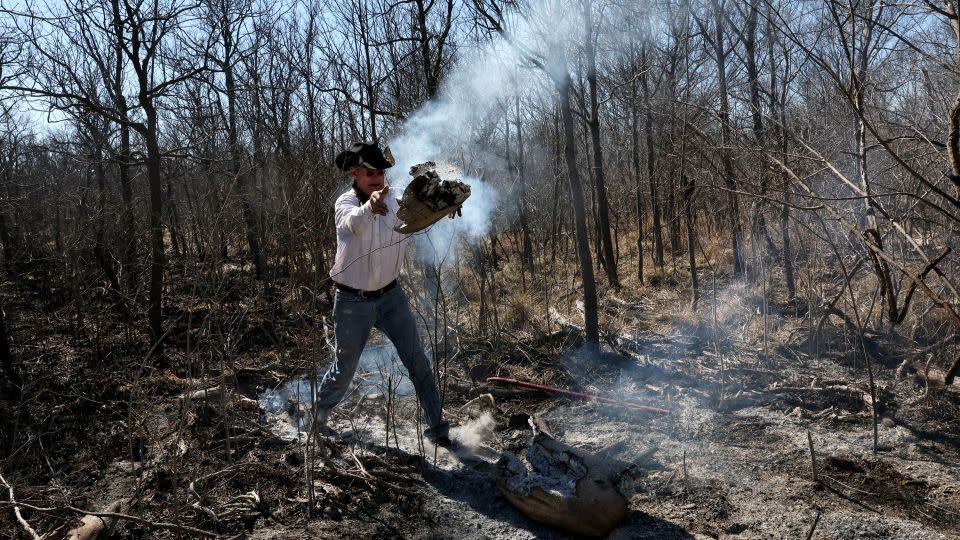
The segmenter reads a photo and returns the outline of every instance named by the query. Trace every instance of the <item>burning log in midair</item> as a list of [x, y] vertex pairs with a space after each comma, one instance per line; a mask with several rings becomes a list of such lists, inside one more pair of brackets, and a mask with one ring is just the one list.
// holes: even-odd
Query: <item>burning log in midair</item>
[[410, 173], [414, 178], [406, 188], [400, 201], [397, 216], [402, 223], [395, 228], [399, 232], [409, 234], [425, 229], [453, 211], [460, 212], [460, 207], [470, 195], [470, 186], [461, 181], [459, 169], [452, 165], [429, 161], [412, 167]]

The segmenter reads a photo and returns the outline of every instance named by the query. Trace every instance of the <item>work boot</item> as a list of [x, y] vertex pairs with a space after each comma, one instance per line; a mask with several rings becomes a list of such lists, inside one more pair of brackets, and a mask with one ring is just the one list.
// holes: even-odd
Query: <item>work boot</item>
[[422, 435], [434, 445], [446, 448], [452, 447], [454, 443], [449, 437], [449, 422], [444, 421], [437, 426], [426, 429]]

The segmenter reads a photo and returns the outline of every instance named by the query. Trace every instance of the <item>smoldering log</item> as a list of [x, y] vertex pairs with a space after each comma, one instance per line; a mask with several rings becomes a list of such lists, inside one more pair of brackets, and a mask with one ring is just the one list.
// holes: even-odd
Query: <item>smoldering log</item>
[[397, 231], [408, 234], [422, 230], [454, 211], [458, 211], [471, 193], [470, 186], [463, 182], [458, 168], [449, 164], [429, 161], [411, 167], [410, 174], [414, 178], [405, 189], [396, 215], [401, 222], [396, 228]]
[[511, 452], [504, 452], [492, 471], [496, 485], [509, 501], [531, 519], [581, 535], [606, 536], [625, 518], [627, 509], [627, 500], [616, 488], [617, 477], [626, 467], [617, 462], [576, 448], [556, 440], [545, 431], [538, 431], [522, 459]]

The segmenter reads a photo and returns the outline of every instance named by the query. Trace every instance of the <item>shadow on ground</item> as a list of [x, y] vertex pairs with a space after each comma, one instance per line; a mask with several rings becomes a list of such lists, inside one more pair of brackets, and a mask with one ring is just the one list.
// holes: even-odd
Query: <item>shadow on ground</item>
[[[457, 533], [460, 538], [473, 536], [485, 538], [503, 535], [508, 538], [511, 529], [517, 532], [524, 531], [539, 539], [558, 539], [578, 538], [563, 530], [540, 524], [528, 518], [506, 500], [495, 486], [489, 471], [492, 465], [485, 463], [465, 464], [461, 468], [452, 470], [429, 467], [423, 473], [424, 480], [442, 496], [457, 503], [459, 507], [471, 510], [479, 516], [474, 517], [464, 514], [452, 517], [460, 520]], [[615, 539], [690, 539], [694, 538], [689, 532], [674, 524], [639, 511], [630, 511], [625, 520], [608, 538]]]

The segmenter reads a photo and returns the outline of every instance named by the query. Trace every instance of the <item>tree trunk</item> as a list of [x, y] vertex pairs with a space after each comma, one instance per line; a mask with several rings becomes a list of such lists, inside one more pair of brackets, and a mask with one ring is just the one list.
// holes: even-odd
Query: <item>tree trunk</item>
[[650, 89], [647, 77], [647, 71], [648, 65], [646, 44], [641, 49], [642, 69], [640, 79], [645, 109], [645, 130], [647, 157], [647, 172], [650, 194], [654, 245], [653, 262], [658, 269], [663, 271], [664, 265], [664, 246], [661, 223], [661, 217], [655, 179], [656, 161], [654, 142], [652, 113]]
[[[128, 105], [123, 93], [124, 77], [124, 54], [122, 40], [116, 39], [114, 46], [115, 63], [114, 70], [114, 86], [113, 91], [120, 121], [120, 148], [116, 155], [121, 196], [123, 206], [121, 220], [126, 235], [121, 262], [122, 273], [125, 277], [126, 287], [131, 295], [138, 289], [137, 254], [138, 249], [136, 220], [133, 205], [133, 199], [130, 172], [131, 153], [130, 128], [128, 124]], [[114, 36], [123, 36], [124, 24], [121, 16], [119, 0], [111, 0]]]
[[95, 220], [95, 242], [93, 250], [94, 257], [109, 282], [110, 288], [110, 293], [116, 307], [121, 310], [125, 309], [120, 291], [120, 284], [112, 260], [113, 258], [106, 247], [106, 202], [107, 198], [106, 177], [106, 169], [104, 164], [102, 146], [105, 142], [98, 132], [91, 129], [91, 141], [94, 146], [92, 158], [97, 184], [97, 204]]
[[[782, 264], [789, 300], [796, 299], [796, 289], [789, 229], [790, 207], [790, 180], [786, 172], [781, 171], [781, 182], [784, 201], [780, 209], [780, 224], [782, 248]], [[787, 164], [788, 140], [784, 131], [786, 123], [786, 115], [782, 100], [783, 91], [780, 90], [780, 84], [775, 62], [771, 61], [770, 65], [769, 106], [770, 116], [776, 115], [779, 121], [773, 123], [773, 129], [774, 137], [779, 149], [781, 163]], [[774, 58], [774, 35], [775, 29], [771, 12], [773, 8], [768, 5], [766, 14], [767, 24], [767, 46], [768, 58]]]
[[691, 283], [691, 309], [696, 310], [698, 306], [699, 294], [697, 268], [695, 254], [696, 245], [694, 215], [693, 214], [693, 197], [695, 189], [695, 180], [681, 171], [681, 177], [684, 190], [684, 213], [687, 243], [688, 264]]
[[[761, 150], [767, 147], [766, 134], [761, 103], [761, 92], [759, 80], [759, 71], [757, 63], [757, 31], [759, 16], [759, 0], [751, 0], [743, 39], [746, 58], [746, 65], [748, 80], [748, 87], [753, 133], [756, 147]], [[753, 229], [753, 235], [756, 245], [760, 245], [760, 239], [765, 239], [770, 253], [775, 257], [779, 255], [769, 233], [765, 217], [766, 197], [769, 183], [767, 171], [761, 169], [759, 173], [759, 189], [761, 197], [755, 200], [754, 205], [755, 225]], [[770, 92], [776, 91], [772, 86]]]
[[[631, 119], [632, 167], [635, 180], [636, 190], [637, 249], [638, 253], [637, 271], [639, 285], [644, 284], [643, 240], [644, 222], [642, 197], [643, 189], [642, 177], [640, 166], [638, 98], [637, 93], [637, 81], [635, 76], [631, 83]], [[631, 42], [631, 52], [634, 46]]]
[[251, 205], [251, 185], [249, 173], [243, 169], [242, 159], [243, 155], [239, 140], [237, 110], [237, 92], [233, 64], [235, 42], [231, 17], [234, 15], [228, 12], [229, 3], [223, 2], [220, 6], [224, 12], [219, 14], [221, 18], [221, 34], [224, 50], [224, 57], [220, 65], [224, 75], [225, 90], [227, 99], [227, 120], [228, 135], [231, 157], [231, 173], [238, 186], [242, 217], [245, 225], [247, 242], [258, 279], [263, 280], [267, 277], [266, 263], [260, 242], [256, 216]]
[[15, 368], [13, 358], [10, 350], [6, 326], [6, 320], [2, 296], [0, 296], [0, 363], [6, 380], [5, 384], [0, 384], [0, 399], [18, 400], [20, 398], [22, 389], [22, 380]]
[[720, 124], [720, 156], [722, 168], [722, 173], [727, 193], [729, 207], [728, 212], [733, 260], [733, 276], [741, 276], [745, 270], [742, 247], [742, 235], [740, 221], [739, 198], [736, 192], [737, 186], [734, 167], [730, 147], [732, 140], [732, 136], [729, 118], [729, 94], [726, 74], [727, 70], [726, 60], [728, 52], [725, 47], [725, 19], [723, 9], [720, 5], [718, 0], [711, 0], [715, 25], [714, 52], [717, 69], [718, 91], [720, 102], [720, 107], [718, 113], [718, 120]]
[[[370, 51], [371, 47], [370, 38], [367, 25], [369, 22], [368, 17], [368, 13], [364, 10], [362, 2], [358, 2], [358, 28], [360, 32], [360, 39], [363, 49], [365, 76], [364, 78], [366, 94], [366, 98], [365, 102], [368, 110], [371, 130], [371, 140], [375, 142], [378, 140], [376, 105], [376, 95], [374, 85], [374, 81], [373, 66]], [[364, 102], [362, 98], [360, 102]]]
[[518, 95], [515, 102], [516, 112], [515, 120], [518, 148], [517, 164], [520, 193], [518, 203], [519, 219], [521, 228], [522, 240], [522, 257], [523, 265], [529, 273], [533, 276], [534, 268], [531, 238], [528, 220], [527, 209], [526, 177], [525, 172], [525, 158], [523, 136], [520, 111], [520, 100]]
[[618, 276], [615, 259], [613, 253], [613, 245], [610, 229], [610, 222], [608, 201], [603, 164], [603, 156], [600, 132], [600, 114], [597, 82], [596, 55], [592, 18], [592, 0], [584, 0], [585, 48], [587, 60], [587, 79], [590, 97], [590, 118], [589, 122], [594, 164], [594, 178], [596, 189], [599, 236], [598, 240], [602, 247], [604, 267], [609, 285], [613, 287], [619, 287]]
[[425, 5], [423, 0], [415, 0], [416, 7], [417, 27], [418, 33], [422, 67], [426, 92], [426, 99], [431, 99], [436, 93], [439, 83], [437, 75], [433, 69], [432, 55], [430, 46], [431, 34], [427, 26], [427, 20], [428, 10], [432, 7], [433, 3], [431, 1], [429, 7]]
[[[146, 117], [146, 127], [142, 134], [147, 152], [147, 171], [150, 199], [151, 260], [150, 269], [148, 321], [151, 344], [155, 357], [159, 359], [158, 368], [167, 366], [163, 355], [163, 343], [162, 294], [165, 260], [162, 217], [163, 211], [161, 153], [158, 138], [158, 124], [157, 113], [150, 96], [143, 89], [140, 94], [140, 103]], [[146, 83], [141, 87], [146, 89]]]
[[667, 179], [668, 183], [666, 187], [667, 197], [667, 203], [664, 208], [664, 216], [668, 226], [670, 245], [670, 250], [673, 260], [680, 251], [679, 224], [677, 216], [676, 187], [675, 173], [667, 174]]
[[[959, 91], [949, 111], [948, 116], [947, 154], [950, 171], [950, 178], [956, 189], [958, 198], [960, 195], [960, 91]], [[954, 17], [951, 22], [954, 32], [956, 41], [955, 46], [960, 52], [960, 14], [954, 13]]]
[[574, 214], [576, 243], [584, 292], [584, 308], [585, 342], [588, 347], [599, 348], [599, 332], [596, 285], [593, 270], [593, 263], [589, 245], [588, 231], [586, 223], [584, 197], [577, 164], [573, 117], [570, 101], [570, 89], [571, 81], [566, 68], [566, 60], [560, 52], [562, 71], [562, 75], [556, 75], [554, 82], [559, 94], [559, 102], [563, 125], [565, 146], [564, 155], [566, 164]]

